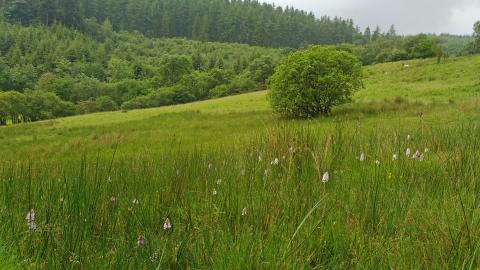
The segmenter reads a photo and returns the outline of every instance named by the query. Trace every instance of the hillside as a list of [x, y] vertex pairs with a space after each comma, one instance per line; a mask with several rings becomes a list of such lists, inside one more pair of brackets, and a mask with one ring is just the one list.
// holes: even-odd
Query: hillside
[[[267, 80], [273, 73], [278, 62], [295, 49], [288, 48], [278, 49], [241, 44], [198, 41], [181, 38], [153, 38], [144, 31], [131, 31], [137, 28], [118, 27], [109, 20], [106, 13], [101, 21], [72, 6], [78, 5], [83, 8], [93, 3], [87, 1], [71, 2], [31, 1], [19, 0], [0, 2], [4, 7], [5, 18], [0, 17], [0, 125], [16, 124], [97, 112], [158, 107], [192, 102], [262, 90], [266, 88]], [[340, 40], [326, 42], [315, 40], [305, 40], [300, 47], [304, 48], [316, 43], [331, 44], [336, 48], [356, 55], [364, 65], [414, 59], [439, 58], [463, 53], [466, 45], [475, 48], [468, 38], [442, 35], [440, 41], [437, 37], [423, 34], [405, 37], [397, 35], [393, 25], [387, 33], [382, 33], [378, 27], [372, 33], [369, 28], [355, 40]], [[338, 37], [343, 32], [342, 27], [353, 28], [353, 22], [336, 19], [331, 21], [327, 18], [317, 20], [309, 14], [288, 8], [284, 15], [282, 9], [274, 9], [296, 23], [303, 24], [307, 18], [310, 38], [315, 36], [314, 31], [328, 31], [326, 35]], [[263, 10], [272, 10], [274, 6], [260, 5], [254, 1], [228, 1], [223, 4], [238, 13], [250, 11], [254, 14]], [[67, 12], [78, 11], [78, 25], [65, 20], [73, 17], [63, 18]], [[172, 8], [183, 1], [173, 0], [164, 12], [190, 12]], [[299, 27], [285, 27], [281, 29], [290, 37], [300, 32]], [[260, 24], [257, 30], [271, 33], [270, 24]], [[54, 5], [53, 14], [42, 14], [49, 5]], [[115, 12], [126, 12], [131, 5], [115, 8]], [[145, 4], [151, 0], [131, 0], [131, 4]], [[241, 36], [241, 30], [235, 28], [235, 36]], [[31, 21], [25, 22], [21, 18], [28, 15]], [[54, 23], [49, 20], [63, 17]], [[227, 13], [218, 16], [225, 19]], [[148, 29], [157, 29], [151, 24]], [[205, 0], [211, 4], [217, 2]], [[107, 13], [114, 11], [107, 9]]]
[[11, 22], [19, 22], [25, 25], [37, 23], [49, 25], [59, 22], [67, 26], [90, 32], [97, 22], [102, 24], [106, 19], [113, 24], [115, 31], [137, 31], [150, 37], [179, 37], [205, 41], [212, 41], [242, 43], [260, 46], [297, 48], [306, 44], [333, 44], [345, 42], [351, 42], [362, 37], [351, 20], [325, 17], [317, 18], [311, 13], [290, 7], [284, 8], [256, 1], [191, 0], [76, 0], [56, 1], [44, 0], [30, 1], [6, 0], [0, 2], [0, 10], [5, 9], [5, 17]]
[[95, 37], [60, 25], [26, 27], [0, 22], [0, 124], [35, 121], [77, 114], [124, 109], [152, 107], [174, 104], [178, 104], [241, 93], [263, 88], [266, 80], [273, 71], [275, 64], [281, 57], [282, 51], [275, 49], [250, 46], [241, 44], [204, 42], [181, 39], [151, 39], [137, 33], [114, 32], [109, 24], [99, 25]]
[[[109, 147], [117, 142], [111, 138], [121, 137], [122, 145], [127, 153], [139, 147], [136, 142], [143, 136], [142, 145], [151, 150], [177, 140], [189, 147], [195, 144], [227, 144], [234, 137], [245, 137], [245, 133], [253, 133], [271, 128], [283, 121], [272, 114], [264, 92], [248, 94], [176, 106], [150, 109], [100, 113], [66, 118], [0, 129], [0, 149], [4, 152], [14, 149], [15, 153], [38, 151], [50, 152], [52, 147], [62, 145], [62, 149], [56, 149], [55, 154], [70, 153], [71, 147], [100, 148]], [[429, 122], [436, 123], [457, 119], [463, 110], [472, 113], [478, 98], [479, 85], [478, 76], [480, 56], [449, 59], [439, 65], [433, 60], [419, 60], [406, 62], [390, 63], [366, 67], [364, 72], [366, 77], [365, 88], [357, 92], [352, 103], [336, 109], [334, 118], [353, 123], [359, 121], [366, 124], [389, 125], [392, 118], [405, 123], [418, 120], [417, 116], [421, 111]], [[309, 125], [332, 126], [331, 118], [309, 121]], [[98, 144], [97, 138], [105, 141], [106, 145]], [[153, 149], [147, 145], [157, 145]]]
[[300, 121], [286, 121], [273, 114], [265, 98], [265, 91], [162, 108], [91, 114], [5, 127], [0, 127], [0, 202], [0, 267], [54, 269], [64, 268], [101, 269], [302, 269], [314, 268], [335, 269], [458, 269], [466, 266], [479, 267], [479, 204], [477, 198], [480, 133], [479, 86], [480, 56], [447, 59], [438, 65], [434, 59], [385, 64], [365, 67], [365, 88], [356, 94], [352, 103], [336, 108], [331, 117]]

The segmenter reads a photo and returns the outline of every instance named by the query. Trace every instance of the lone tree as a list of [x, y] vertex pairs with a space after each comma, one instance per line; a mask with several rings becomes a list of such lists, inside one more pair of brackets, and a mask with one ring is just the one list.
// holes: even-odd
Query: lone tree
[[269, 80], [269, 99], [274, 110], [283, 115], [290, 118], [309, 118], [321, 115], [330, 115], [333, 106], [344, 103], [349, 100], [354, 92], [363, 86], [362, 79], [362, 67], [361, 63], [353, 54], [343, 51], [339, 51], [331, 47], [311, 46], [308, 50], [299, 52], [292, 53], [278, 65], [274, 74]]
[[472, 51], [473, 53], [477, 53], [480, 52], [480, 21], [477, 21], [474, 26], [474, 33], [473, 35], [474, 39]]

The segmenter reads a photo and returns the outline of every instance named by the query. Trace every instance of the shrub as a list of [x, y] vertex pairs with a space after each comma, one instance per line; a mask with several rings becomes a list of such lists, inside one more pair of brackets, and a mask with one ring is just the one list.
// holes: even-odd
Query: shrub
[[437, 56], [440, 50], [439, 42], [436, 38], [427, 36], [426, 34], [421, 34], [409, 37], [404, 40], [404, 49], [408, 54], [410, 59], [423, 58], [428, 58]]
[[251, 75], [251, 78], [257, 83], [259, 83], [264, 84], [269, 77], [273, 74], [275, 66], [275, 64], [274, 60], [270, 57], [266, 56], [261, 56], [263, 57], [258, 58], [251, 62], [252, 63], [248, 66], [248, 70]]
[[211, 98], [215, 98], [224, 97], [228, 95], [229, 93], [229, 86], [225, 84], [224, 85], [220, 85], [216, 87], [211, 90], [210, 89], [209, 97]]
[[294, 118], [308, 118], [320, 115], [326, 115], [330, 114], [332, 107], [345, 102], [349, 100], [353, 92], [362, 86], [362, 70], [360, 61], [352, 54], [344, 51], [340, 51], [330, 47], [311, 46], [308, 50], [299, 52], [292, 53], [278, 65], [274, 74], [269, 81], [270, 92], [269, 93], [269, 99], [274, 110], [279, 113], [287, 117]]
[[111, 97], [107, 96], [101, 96], [97, 98], [96, 97], [95, 103], [96, 101], [96, 105], [99, 111], [113, 111], [118, 109], [118, 105], [117, 104]]
[[86, 114], [96, 112], [98, 111], [98, 107], [96, 101], [93, 99], [88, 99], [90, 100], [81, 101], [76, 104], [76, 113], [79, 114]]
[[251, 78], [251, 74], [248, 72], [244, 72], [233, 79], [229, 85], [229, 90], [228, 95], [238, 94], [243, 93], [250, 92], [255, 90], [259, 88], [256, 82]]

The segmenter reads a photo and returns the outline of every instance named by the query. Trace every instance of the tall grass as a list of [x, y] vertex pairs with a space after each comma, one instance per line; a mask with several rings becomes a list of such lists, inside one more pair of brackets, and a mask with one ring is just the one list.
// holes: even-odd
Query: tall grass
[[[186, 149], [173, 146], [162, 151], [128, 156], [119, 155], [113, 150], [107, 153], [87, 153], [75, 159], [56, 161], [36, 159], [2, 161], [0, 169], [0, 238], [3, 247], [18, 259], [18, 266], [45, 269], [279, 269], [313, 269], [392, 268], [398, 269], [427, 268], [478, 268], [480, 227], [479, 184], [480, 153], [477, 147], [480, 143], [480, 127], [472, 123], [464, 126], [383, 128], [365, 130], [340, 122], [330, 130], [319, 130], [317, 126], [276, 126], [247, 141], [221, 146]], [[35, 213], [36, 230], [28, 230], [26, 215], [32, 208]], [[167, 217], [171, 221], [172, 229], [163, 229]], [[424, 159], [412, 158], [418, 148]], [[326, 184], [321, 178], [328, 171], [330, 176]], [[358, 159], [363, 152], [367, 158], [363, 161]], [[410, 157], [406, 156], [406, 148], [411, 148]]]

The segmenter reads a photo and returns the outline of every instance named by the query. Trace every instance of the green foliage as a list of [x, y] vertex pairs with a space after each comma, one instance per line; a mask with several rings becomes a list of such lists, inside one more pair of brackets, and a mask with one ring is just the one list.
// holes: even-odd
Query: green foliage
[[480, 51], [480, 21], [479, 21], [475, 23], [474, 28], [474, 35], [475, 43], [474, 48], [478, 51]]
[[[354, 102], [335, 107], [330, 118], [310, 119], [306, 121], [285, 121], [271, 112], [264, 91], [191, 104], [136, 111], [103, 113], [0, 128], [0, 202], [0, 269], [6, 269], [10, 263], [14, 269], [385, 269], [479, 269], [480, 263], [477, 222], [480, 218], [480, 207], [478, 197], [480, 157], [480, 123], [478, 75], [480, 71], [480, 55], [448, 60], [437, 66], [434, 59], [408, 61], [409, 69], [398, 63], [385, 64], [365, 67], [365, 88], [353, 95]], [[29, 231], [25, 217], [32, 208], [36, 214], [36, 230]], [[172, 229], [163, 230], [165, 218], [170, 218]], [[329, 182], [322, 182], [324, 172], [329, 172]], [[424, 156], [413, 158], [417, 149]], [[136, 244], [141, 235], [144, 239], [143, 245]], [[358, 159], [363, 152], [367, 158], [362, 162]], [[407, 148], [411, 149], [410, 157], [405, 156]]]
[[75, 108], [72, 103], [63, 101], [53, 93], [51, 93], [40, 91], [28, 91], [25, 93], [21, 93], [14, 91], [10, 91], [6, 92], [0, 92], [0, 125], [6, 125], [8, 120], [14, 124], [31, 121], [36, 121], [71, 115], [75, 114]]
[[270, 79], [270, 91], [269, 96], [273, 109], [277, 112], [285, 116], [295, 118], [308, 118], [330, 114], [332, 107], [343, 103], [349, 100], [355, 90], [359, 89], [362, 85], [362, 73], [361, 64], [355, 56], [349, 53], [330, 48], [315, 46], [311, 46], [308, 50], [291, 54], [277, 66], [275, 73]]
[[[231, 86], [223, 95], [256, 90], [262, 85], [277, 60], [281, 57], [279, 50], [236, 44], [206, 43], [181, 39], [151, 39], [137, 33], [113, 32], [111, 24], [107, 19], [101, 26], [95, 18], [85, 20], [86, 30], [93, 37], [55, 24], [49, 27], [37, 26], [24, 27], [0, 22], [0, 91], [14, 90], [20, 92], [30, 89], [52, 93], [64, 100], [75, 104], [77, 113], [87, 113], [113, 109], [118, 107], [131, 108], [145, 108], [201, 100], [211, 97], [211, 89], [224, 84]], [[109, 102], [103, 107], [95, 102], [100, 96], [102, 100], [109, 98]], [[31, 117], [27, 122], [46, 117]], [[207, 59], [212, 59], [213, 63], [211, 67]], [[155, 99], [151, 103], [148, 98]], [[166, 87], [172, 87], [166, 92]]]
[[120, 59], [121, 58], [112, 57], [108, 62], [107, 73], [109, 83], [110, 82], [118, 82], [124, 80], [133, 79], [134, 75], [133, 70], [128, 61]]
[[114, 100], [111, 97], [107, 96], [101, 96], [96, 98], [95, 102], [98, 109], [98, 111], [112, 111], [117, 110], [118, 106]]
[[336, 47], [342, 50], [346, 50], [355, 54], [361, 60], [364, 65], [368, 65], [396, 61], [435, 57], [443, 54], [443, 47], [439, 45], [439, 39], [435, 36], [430, 36], [423, 34], [416, 35], [403, 38], [396, 36], [393, 32], [385, 35], [380, 35], [371, 41], [357, 48], [348, 48], [347, 50], [345, 45], [340, 45]]
[[10, 2], [6, 10], [6, 15], [7, 19], [13, 22], [18, 22], [24, 25], [31, 23], [34, 18], [35, 12], [30, 2], [25, 0], [15, 0]]
[[176, 84], [186, 75], [191, 73], [193, 69], [192, 63], [187, 57], [183, 56], [165, 56], [161, 61], [159, 70], [162, 82], [162, 85], [168, 86], [172, 86]]
[[467, 53], [471, 54], [480, 53], [480, 21], [479, 21], [475, 23], [473, 29], [474, 31], [473, 36], [473, 40], [465, 49]]
[[437, 36], [438, 39], [441, 47], [444, 49], [446, 55], [453, 56], [459, 56], [464, 54], [465, 50], [468, 46], [473, 40], [472, 36], [462, 36], [446, 34], [442, 34]]
[[[64, 0], [60, 1], [44, 0], [5, 0], [0, 2], [0, 8], [7, 8], [7, 17], [10, 22], [20, 22], [24, 24], [37, 23], [49, 25], [59, 22], [67, 26], [72, 26], [93, 35], [98, 40], [102, 40], [109, 35], [109, 29], [122, 30], [133, 32], [137, 31], [150, 37], [183, 37], [205, 41], [231, 42], [273, 47], [299, 47], [303, 44], [332, 44], [346, 42], [351, 42], [361, 36], [351, 20], [325, 17], [317, 18], [312, 14], [291, 7], [283, 8], [268, 4], [261, 4], [256, 1], [191, 0]], [[102, 27], [97, 24], [106, 21]]]
[[275, 67], [275, 62], [272, 58], [267, 56], [263, 56], [254, 60], [248, 67], [248, 70], [253, 81], [264, 84], [269, 77], [273, 74]]
[[428, 36], [424, 34], [408, 37], [403, 41], [403, 46], [405, 50], [411, 59], [426, 58], [430, 58], [436, 56], [440, 48], [436, 39]]

